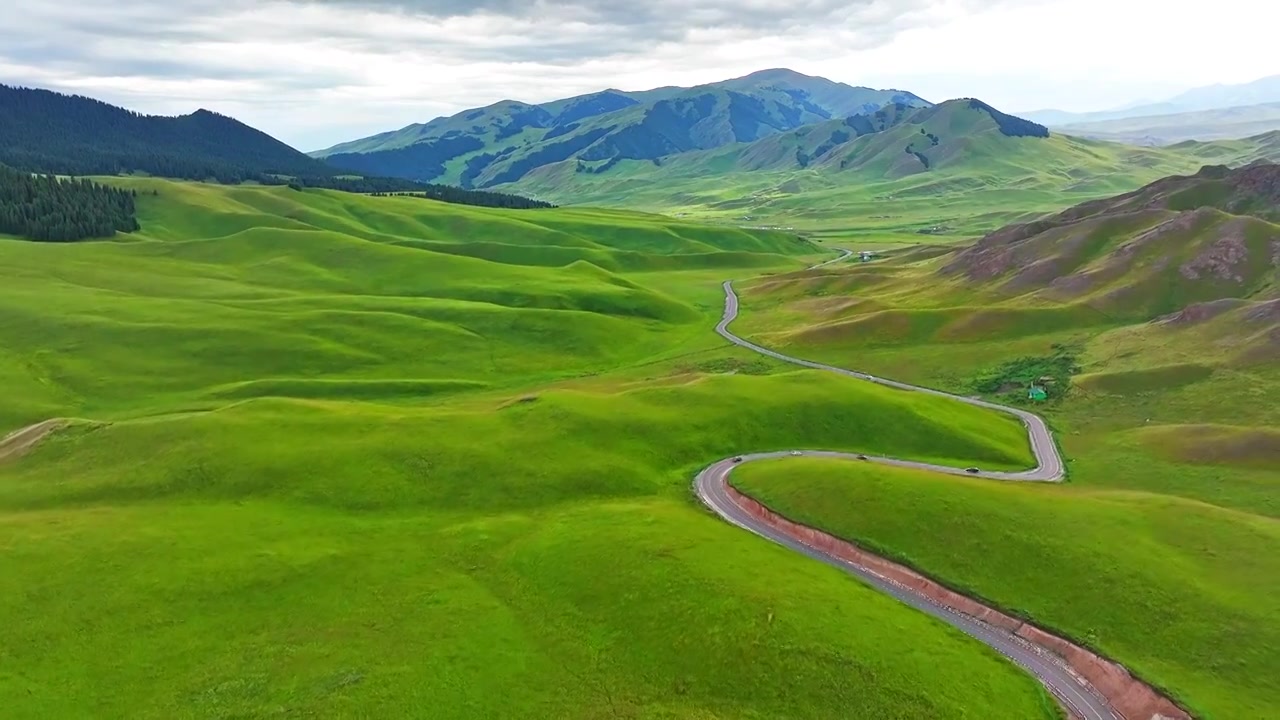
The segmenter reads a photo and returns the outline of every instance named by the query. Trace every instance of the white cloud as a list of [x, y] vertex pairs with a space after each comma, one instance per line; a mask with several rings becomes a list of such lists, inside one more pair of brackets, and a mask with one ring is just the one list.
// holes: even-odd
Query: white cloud
[[654, 0], [341, 0], [325, 3], [306, 0], [92, 0], [69, 7], [37, 0], [17, 0], [0, 27], [0, 77], [15, 82], [89, 94], [146, 112], [173, 113], [204, 107], [232, 114], [306, 150], [508, 98], [537, 102], [612, 87], [631, 89], [714, 81], [769, 67], [786, 67], [854, 84], [909, 89], [931, 99], [975, 95], [1011, 112], [1049, 106], [1085, 110], [1162, 97], [1198, 84], [1245, 81], [1280, 70], [1271, 34], [1280, 21], [1280, 4], [1250, 0], [1216, 0], [1210, 12], [1181, 0]]

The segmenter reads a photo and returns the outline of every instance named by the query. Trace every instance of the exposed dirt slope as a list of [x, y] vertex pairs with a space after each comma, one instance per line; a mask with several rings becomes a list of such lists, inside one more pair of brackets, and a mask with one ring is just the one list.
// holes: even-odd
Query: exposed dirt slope
[[16, 459], [27, 453], [49, 435], [66, 425], [66, 420], [52, 419], [12, 432], [0, 441], [0, 463]]

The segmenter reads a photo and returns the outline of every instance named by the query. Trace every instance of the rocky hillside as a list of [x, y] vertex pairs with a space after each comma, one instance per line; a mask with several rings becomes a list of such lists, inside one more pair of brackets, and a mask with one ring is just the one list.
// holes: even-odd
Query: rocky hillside
[[1132, 193], [1086, 203], [1038, 221], [1006, 227], [988, 235], [944, 264], [942, 275], [996, 288], [1001, 294], [1038, 297], [1045, 300], [1086, 304], [1117, 320], [1152, 321], [1151, 334], [1166, 335], [1187, 327], [1201, 327], [1200, 334], [1240, 344], [1239, 351], [1253, 357], [1280, 358], [1280, 211], [1280, 165], [1261, 161], [1235, 170], [1209, 165], [1195, 175], [1165, 178]]
[[874, 112], [891, 105], [913, 108], [930, 104], [909, 92], [855, 87], [785, 70], [770, 70], [731, 80], [692, 88], [664, 88], [641, 92], [610, 90], [536, 106], [511, 100], [312, 153], [338, 167], [358, 172], [481, 187], [515, 183], [542, 167], [569, 161], [583, 163], [584, 172], [601, 173], [628, 159], [659, 163], [667, 156], [749, 142], [816, 123]]

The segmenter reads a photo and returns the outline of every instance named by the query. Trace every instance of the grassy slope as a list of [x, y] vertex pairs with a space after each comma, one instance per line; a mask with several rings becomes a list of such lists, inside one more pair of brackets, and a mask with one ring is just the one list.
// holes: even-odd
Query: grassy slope
[[[422, 392], [440, 380], [503, 384], [596, 372], [667, 350], [705, 332], [697, 308], [664, 292], [649, 289], [609, 271], [643, 248], [669, 267], [708, 268], [794, 262], [784, 254], [810, 251], [786, 236], [708, 233], [707, 229], [622, 213], [577, 211], [519, 214], [450, 207], [410, 198], [360, 198], [333, 193], [133, 181], [142, 191], [142, 215], [152, 241], [61, 246], [8, 241], [0, 263], [7, 277], [0, 371], [15, 389], [0, 416], [7, 426], [37, 420], [59, 409], [93, 414], [182, 402], [197, 405], [208, 396], [252, 395], [245, 383], [325, 383], [319, 393], [368, 397]], [[462, 236], [506, 252], [505, 264], [455, 254], [454, 241]], [[564, 267], [537, 267], [548, 256], [563, 256]], [[702, 303], [715, 302], [709, 282]], [[144, 194], [159, 186], [160, 198]]]
[[[849, 141], [801, 168], [795, 162], [797, 149], [812, 154], [830, 135], [829, 122], [750, 143], [665, 158], [659, 167], [647, 161], [624, 161], [602, 176], [575, 173], [572, 163], [549, 166], [533, 173], [512, 188], [563, 202], [614, 205], [685, 214], [727, 225], [791, 226], [816, 238], [867, 245], [909, 243], [927, 239], [951, 242], [1082, 201], [1128, 191], [1163, 176], [1192, 172], [1209, 163], [1243, 164], [1253, 159], [1280, 156], [1273, 138], [1187, 144], [1171, 148], [1141, 148], [1056, 134], [1048, 139], [1010, 138], [1000, 134], [987, 115], [961, 106], [922, 121]], [[903, 150], [908, 143], [929, 157], [933, 166], [925, 173]], [[940, 144], [933, 148], [919, 130], [939, 136]], [[917, 231], [942, 227], [941, 233], [924, 239]]]
[[[1111, 269], [1089, 293], [1071, 302], [1051, 300], [1028, 285], [1021, 295], [935, 273], [951, 258], [944, 250], [920, 249], [869, 265], [763, 279], [742, 285], [744, 333], [790, 353], [967, 394], [982, 372], [1025, 356], [1050, 356], [1055, 345], [1075, 348], [1083, 371], [1065, 402], [1043, 406], [1068, 459], [1071, 487], [1060, 489], [1007, 487], [829, 465], [786, 465], [744, 472], [748, 486], [780, 509], [909, 560], [925, 571], [1084, 639], [1158, 682], [1210, 718], [1265, 718], [1280, 660], [1275, 651], [1280, 611], [1267, 584], [1277, 576], [1280, 473], [1276, 473], [1280, 416], [1272, 399], [1280, 392], [1280, 367], [1275, 362], [1275, 278], [1260, 247], [1247, 249], [1252, 261], [1236, 285], [1208, 288], [1177, 273], [1179, 264], [1201, 252], [1214, 234], [1168, 233], [1159, 240], [1160, 257], [1173, 258], [1167, 273], [1141, 254], [1122, 276], [1105, 250], [1128, 235], [1102, 231], [1089, 242], [1062, 245], [1063, 256], [1083, 252], [1065, 268]], [[1209, 297], [1246, 293], [1250, 298], [1222, 300], [1208, 316], [1144, 323], [1155, 314]], [[1117, 296], [1110, 291], [1123, 287], [1139, 296]]]
[[[668, 158], [659, 168], [648, 162], [627, 161], [600, 176], [575, 174], [569, 166], [552, 166], [525, 179], [517, 189], [568, 202], [618, 205], [687, 214], [725, 224], [787, 226], [806, 231], [815, 237], [862, 243], [920, 241], [919, 229], [942, 227], [941, 241], [972, 236], [1011, 222], [1090, 199], [1124, 192], [1166, 175], [1193, 172], [1206, 163], [1236, 161], [1249, 156], [1248, 141], [1199, 145], [1193, 150], [1140, 148], [1057, 135], [1048, 139], [1008, 138], [987, 125], [977, 129], [953, 128], [957, 123], [943, 117], [855, 140], [808, 168], [794, 167], [794, 151], [813, 142], [789, 134], [750, 144]], [[919, 145], [935, 164], [931, 170], [902, 176], [905, 144]], [[921, 143], [921, 126], [944, 139], [937, 149]], [[760, 155], [776, 158], [776, 164], [756, 168]], [[1273, 151], [1254, 147], [1255, 156], [1264, 157]], [[762, 150], [760, 144], [787, 145], [791, 146]]]
[[[1039, 685], [967, 637], [884, 599], [838, 572], [794, 557], [714, 520], [691, 502], [687, 483], [701, 463], [733, 452], [811, 444], [1013, 467], [1030, 462], [1020, 428], [1000, 416], [809, 372], [788, 372], [723, 344], [708, 331], [720, 311], [719, 279], [798, 266], [814, 250], [783, 235], [716, 230], [633, 214], [592, 211], [506, 213], [403, 199], [130, 180], [141, 193], [144, 237], [55, 247], [1, 239], [0, 373], [8, 392], [0, 420], [5, 429], [53, 415], [86, 417], [20, 461], [0, 467], [0, 620], [10, 632], [0, 649], [0, 688], [8, 717], [255, 717], [281, 713], [455, 717], [921, 717], [1048, 718], [1057, 715]], [[494, 246], [490, 261], [458, 252], [459, 239]], [[907, 652], [883, 652], [906, 638]]]
[[[1098, 285], [1098, 295], [1059, 303], [1035, 293], [1014, 296], [935, 273], [949, 258], [922, 251], [897, 260], [803, 276], [783, 276], [744, 285], [743, 329], [769, 344], [811, 357], [959, 392], [971, 392], [970, 383], [980, 372], [1021, 357], [1050, 355], [1055, 344], [1076, 347], [1083, 374], [1076, 379], [1079, 389], [1068, 403], [1046, 408], [1072, 462], [1074, 480], [1087, 484], [1167, 493], [1270, 516], [1280, 515], [1276, 493], [1277, 475], [1263, 466], [1266, 448], [1229, 457], [1207, 453], [1204, 462], [1172, 462], [1158, 435], [1143, 434], [1148, 428], [1192, 426], [1190, 437], [1182, 430], [1183, 441], [1196, 440], [1194, 427], [1205, 423], [1231, 427], [1246, 435], [1251, 427], [1280, 427], [1280, 415], [1267, 399], [1280, 389], [1280, 374], [1274, 362], [1274, 320], [1249, 318], [1263, 304], [1239, 300], [1240, 308], [1197, 323], [1145, 323], [1135, 308], [1157, 313], [1205, 298], [1205, 281], [1190, 281], [1175, 270], [1152, 272], [1152, 262], [1136, 262], [1125, 277], [1109, 277]], [[1205, 245], [1205, 236], [1167, 236], [1161, 246], [1170, 257], [1186, 258]], [[1124, 278], [1147, 295], [1125, 300], [1126, 312], [1107, 291], [1125, 285]], [[1246, 285], [1267, 298], [1268, 281], [1250, 270]], [[1072, 247], [1097, 253], [1101, 268], [1114, 260], [1089, 243]]]
[[1030, 487], [939, 477], [920, 472], [816, 460], [747, 466], [735, 473], [734, 484], [789, 517], [815, 525], [923, 569], [947, 583], [1060, 630], [1118, 659], [1155, 684], [1172, 689], [1204, 718], [1262, 718], [1268, 716], [1280, 687], [1280, 559], [1280, 526], [1273, 520], [1162, 495], [1069, 487]]

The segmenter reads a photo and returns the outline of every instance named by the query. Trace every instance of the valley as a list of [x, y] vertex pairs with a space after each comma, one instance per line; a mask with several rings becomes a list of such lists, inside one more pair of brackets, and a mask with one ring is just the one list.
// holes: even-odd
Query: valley
[[[0, 87], [1, 187], [0, 315], [0, 624], [0, 694], [9, 717], [857, 718], [1127, 718], [1138, 708], [1205, 720], [1270, 717], [1280, 690], [1280, 494], [1280, 168], [1274, 134], [1143, 147], [1067, 135], [968, 98], [940, 102], [773, 69], [710, 85], [594, 93], [537, 105], [508, 101], [306, 154], [218, 113], [147, 117], [85, 99]], [[1119, 666], [1151, 695], [1141, 702], [1079, 682], [1056, 644], [1027, 645], [1033, 631]], [[1021, 629], [978, 621], [876, 574], [883, 562]], [[812, 536], [874, 561], [862, 566], [802, 540]], [[112, 133], [84, 134], [79, 123], [111, 125]]]

